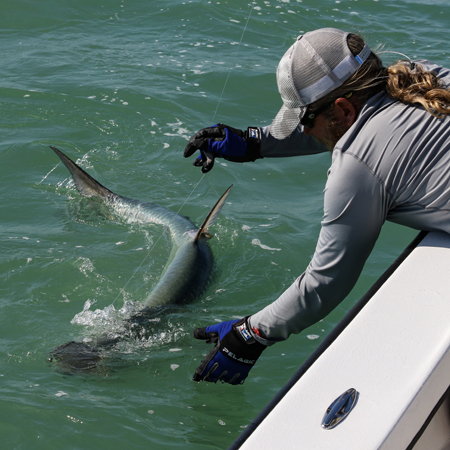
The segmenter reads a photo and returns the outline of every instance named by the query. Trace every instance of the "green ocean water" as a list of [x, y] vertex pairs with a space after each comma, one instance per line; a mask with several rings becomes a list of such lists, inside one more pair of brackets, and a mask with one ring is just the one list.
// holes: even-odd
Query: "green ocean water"
[[[226, 449], [359, 299], [418, 232], [387, 223], [356, 287], [340, 307], [319, 324], [267, 350], [243, 386], [196, 384], [190, 378], [209, 346], [192, 338], [192, 328], [253, 313], [273, 301], [305, 269], [313, 253], [320, 228], [323, 191], [330, 154], [288, 159], [266, 159], [247, 164], [219, 163], [206, 177], [181, 156], [189, 136], [199, 129], [218, 121], [240, 128], [269, 124], [281, 105], [274, 76], [279, 59], [298, 34], [320, 27], [333, 26], [362, 33], [372, 48], [380, 47], [386, 64], [401, 57], [392, 51], [450, 66], [448, 40], [450, 5], [447, 1], [404, 0], [388, 1], [224, 1], [84, 0], [0, 1], [0, 102], [0, 448], [7, 450], [49, 449]], [[208, 290], [195, 302], [163, 314], [153, 337], [124, 347], [99, 375], [66, 375], [45, 360], [53, 347], [71, 340], [82, 340], [116, 326], [122, 307], [142, 300], [155, 284], [170, 254], [171, 242], [159, 226], [131, 224], [112, 216], [98, 202], [82, 199], [49, 145], [56, 145], [113, 192], [132, 198], [156, 202], [201, 223], [212, 205], [230, 184], [234, 185], [211, 240], [216, 263]]]

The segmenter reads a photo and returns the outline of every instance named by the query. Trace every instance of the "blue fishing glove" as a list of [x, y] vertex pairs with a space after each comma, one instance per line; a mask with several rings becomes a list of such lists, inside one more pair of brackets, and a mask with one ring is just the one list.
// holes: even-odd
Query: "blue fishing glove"
[[201, 167], [203, 173], [209, 172], [213, 167], [215, 158], [220, 157], [233, 162], [249, 162], [261, 158], [260, 152], [261, 142], [259, 128], [254, 127], [250, 127], [245, 131], [239, 130], [220, 123], [211, 127], [205, 128], [196, 133], [190, 140], [185, 149], [184, 153], [184, 157], [189, 157], [198, 150], [200, 150], [200, 154], [194, 162], [194, 166]]
[[203, 360], [193, 376], [193, 381], [226, 382], [235, 385], [243, 383], [249, 372], [259, 357], [266, 346], [258, 342], [250, 333], [247, 318], [237, 320], [224, 322], [204, 328], [196, 328], [193, 336], [197, 339], [206, 340], [207, 343], [215, 343], [214, 347]]

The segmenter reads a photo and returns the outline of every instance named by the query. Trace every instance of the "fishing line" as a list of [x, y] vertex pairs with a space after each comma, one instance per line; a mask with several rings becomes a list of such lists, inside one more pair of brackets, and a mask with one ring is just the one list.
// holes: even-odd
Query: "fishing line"
[[60, 164], [60, 162], [56, 164], [42, 179], [38, 184], [42, 184], [47, 178]]
[[237, 48], [229, 71], [222, 90], [216, 109], [213, 116], [212, 120], [213, 122], [215, 118], [224, 93], [230, 76], [238, 54], [245, 33], [247, 29], [248, 25], [252, 12], [253, 11], [255, 2], [252, 2], [251, 5], [250, 11], [247, 18], [245, 26], [243, 31]]
[[[232, 62], [230, 70], [229, 70], [221, 93], [215, 110], [213, 116], [212, 121], [214, 121], [216, 116], [225, 91], [229, 79], [245, 34], [247, 29], [252, 12], [253, 11], [255, 2], [250, 2], [250, 10], [242, 33], [234, 56]], [[120, 295], [125, 293], [125, 290], [128, 285], [142, 266], [149, 256], [164, 234], [166, 230], [163, 230], [158, 238], [155, 242], [150, 248], [143, 260], [135, 270], [123, 287], [120, 290], [120, 291], [115, 299], [112, 303], [112, 306], [116, 302]], [[201, 183], [205, 177], [205, 173], [203, 173], [199, 181], [194, 186], [190, 193], [185, 200], [176, 213], [178, 215], [182, 209], [192, 196], [194, 192]], [[173, 223], [169, 221], [169, 229], [171, 223]]]

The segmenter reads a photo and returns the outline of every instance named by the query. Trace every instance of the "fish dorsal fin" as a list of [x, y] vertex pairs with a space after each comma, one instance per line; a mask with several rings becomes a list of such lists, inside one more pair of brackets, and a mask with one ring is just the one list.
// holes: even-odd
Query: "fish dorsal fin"
[[51, 146], [50, 147], [59, 157], [71, 174], [76, 187], [80, 194], [86, 197], [99, 196], [97, 197], [108, 198], [116, 194], [113, 193], [98, 182], [88, 174], [63, 153], [55, 147]]
[[198, 231], [194, 241], [198, 241], [202, 235], [206, 233], [209, 227], [213, 225], [221, 211], [227, 197], [233, 185], [231, 185], [220, 198], [212, 209], [209, 213]]

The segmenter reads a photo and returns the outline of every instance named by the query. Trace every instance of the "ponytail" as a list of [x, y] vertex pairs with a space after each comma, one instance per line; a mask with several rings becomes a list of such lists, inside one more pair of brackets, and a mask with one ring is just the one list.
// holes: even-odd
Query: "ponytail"
[[404, 61], [400, 61], [387, 68], [387, 80], [386, 89], [388, 94], [392, 97], [406, 104], [420, 104], [431, 114], [436, 117], [441, 118], [450, 114], [450, 92], [444, 85], [441, 79], [432, 72], [425, 70], [421, 65]]

